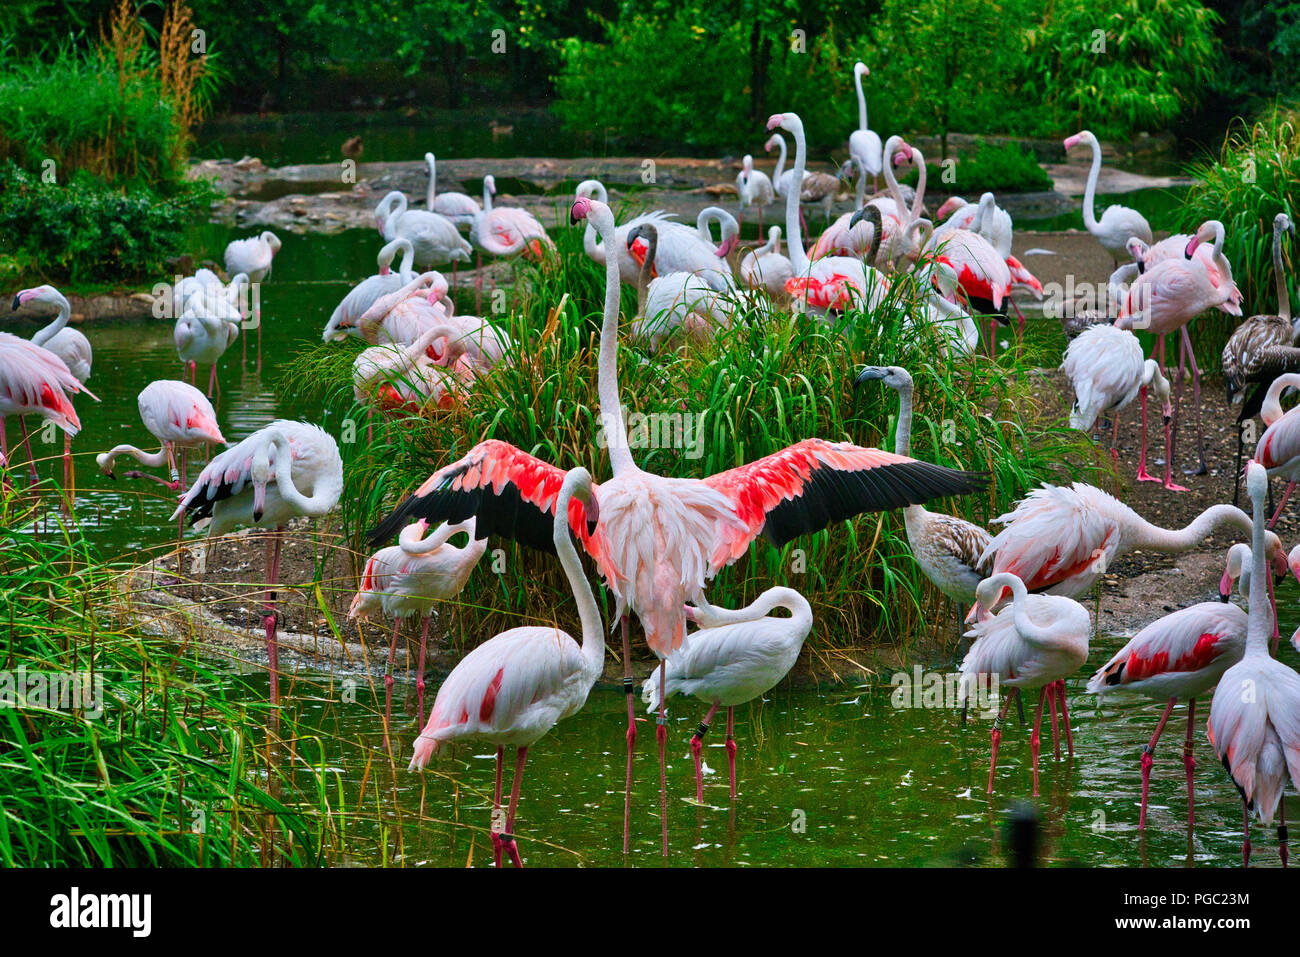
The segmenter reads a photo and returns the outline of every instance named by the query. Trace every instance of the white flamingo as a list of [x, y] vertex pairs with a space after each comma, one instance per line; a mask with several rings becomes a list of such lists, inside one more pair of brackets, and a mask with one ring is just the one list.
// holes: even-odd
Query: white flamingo
[[763, 245], [748, 252], [740, 261], [739, 270], [742, 285], [748, 289], [763, 287], [770, 296], [782, 300], [786, 297], [785, 284], [793, 275], [793, 267], [789, 258], [781, 253], [781, 226], [774, 225], [768, 228], [768, 241]]
[[1135, 237], [1150, 245], [1153, 238], [1149, 223], [1140, 213], [1128, 207], [1113, 205], [1105, 209], [1099, 221], [1095, 214], [1094, 199], [1102, 162], [1100, 146], [1096, 138], [1090, 131], [1084, 130], [1064, 140], [1064, 147], [1067, 152], [1080, 142], [1088, 145], [1092, 152], [1092, 162], [1085, 189], [1082, 211], [1085, 226], [1111, 256], [1116, 267], [1126, 255], [1126, 244], [1130, 238]]
[[[360, 336], [358, 322], [379, 297], [396, 291], [414, 279], [416, 275], [413, 270], [414, 258], [413, 246], [408, 238], [400, 237], [382, 246], [377, 258], [378, 272], [362, 280], [349, 291], [334, 310], [322, 334], [323, 341], [340, 341], [348, 335]], [[397, 272], [392, 271], [391, 266], [399, 251], [403, 256]]]
[[381, 200], [375, 211], [377, 228], [386, 243], [403, 236], [413, 245], [415, 266], [424, 270], [436, 265], [470, 261], [472, 250], [468, 242], [460, 236], [455, 224], [445, 217], [433, 212], [418, 210], [408, 210], [408, 202], [404, 194], [393, 190]]
[[862, 78], [869, 75], [869, 70], [865, 64], [859, 61], [854, 65], [854, 78], [858, 107], [858, 128], [851, 133], [849, 139], [849, 150], [852, 159], [860, 171], [855, 206], [860, 207], [864, 205], [865, 193], [865, 175], [871, 175], [873, 182], [873, 190], [877, 188], [878, 178], [882, 170], [883, 147], [879, 134], [869, 129], [867, 106], [862, 83]]
[[458, 226], [471, 226], [475, 217], [481, 212], [481, 207], [473, 198], [462, 192], [445, 192], [438, 194], [436, 190], [437, 175], [436, 170], [436, 156], [431, 152], [426, 152], [424, 157], [429, 171], [429, 181], [426, 197], [426, 209], [445, 217]]

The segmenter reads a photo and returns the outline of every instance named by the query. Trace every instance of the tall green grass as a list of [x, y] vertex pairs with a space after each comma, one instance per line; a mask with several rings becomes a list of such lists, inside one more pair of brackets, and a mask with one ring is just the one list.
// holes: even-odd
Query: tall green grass
[[[913, 455], [950, 466], [988, 471], [993, 478], [987, 493], [934, 506], [986, 523], [1039, 481], [1068, 479], [1080, 471], [1087, 456], [1078, 434], [1061, 429], [1035, 396], [1027, 370], [1060, 361], [1031, 345], [1016, 345], [993, 360], [944, 358], [937, 332], [921, 321], [912, 280], [897, 281], [882, 309], [854, 315], [839, 329], [802, 317], [738, 306], [732, 326], [707, 345], [647, 356], [625, 339], [618, 358], [623, 399], [630, 414], [703, 414], [702, 443], [697, 451], [682, 447], [632, 449], [642, 468], [673, 477], [704, 477], [774, 452], [809, 436], [892, 447], [892, 427], [899, 403], [893, 391], [852, 386], [855, 371], [864, 363], [905, 365], [918, 382]], [[516, 345], [508, 360], [481, 378], [457, 408], [423, 417], [376, 418], [373, 442], [365, 439], [365, 411], [353, 402], [350, 373], [357, 345], [322, 344], [293, 361], [281, 386], [303, 392], [355, 426], [357, 441], [343, 444], [346, 481], [342, 518], [344, 539], [361, 554], [364, 532], [428, 475], [488, 437], [506, 441], [561, 467], [586, 466], [599, 478], [609, 474], [608, 456], [597, 444], [599, 413], [595, 365], [603, 300], [603, 271], [582, 254], [580, 228], [559, 231], [555, 260], [541, 266], [522, 265], [500, 323]], [[828, 655], [846, 647], [907, 641], [926, 630], [926, 612], [935, 597], [910, 557], [899, 516], [868, 515], [775, 549], [761, 540], [710, 586], [711, 601], [736, 606], [778, 581], [801, 589], [813, 603], [819, 624], [812, 646]], [[501, 541], [504, 570], [486, 574], [492, 551], [462, 596], [461, 623], [473, 634], [487, 636], [530, 616], [570, 616], [568, 589], [554, 560]], [[630, 290], [624, 295], [625, 319], [634, 311]], [[905, 332], [908, 315], [922, 324]]]

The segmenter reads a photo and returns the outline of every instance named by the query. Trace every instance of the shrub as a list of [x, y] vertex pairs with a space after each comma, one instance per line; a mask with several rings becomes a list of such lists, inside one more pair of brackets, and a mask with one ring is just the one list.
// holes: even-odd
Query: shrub
[[78, 172], [68, 184], [49, 183], [9, 162], [0, 166], [0, 228], [5, 256], [3, 269], [54, 281], [89, 282], [123, 282], [159, 275], [168, 259], [180, 253], [183, 227], [206, 213], [214, 194], [206, 183], [186, 183], [172, 196], [164, 197], [141, 185], [127, 188], [107, 185], [86, 173]]
[[973, 194], [987, 192], [1048, 190], [1052, 188], [1052, 180], [1040, 165], [1029, 148], [1022, 144], [995, 144], [980, 140], [972, 154], [958, 158], [955, 170], [956, 184], [961, 190]]

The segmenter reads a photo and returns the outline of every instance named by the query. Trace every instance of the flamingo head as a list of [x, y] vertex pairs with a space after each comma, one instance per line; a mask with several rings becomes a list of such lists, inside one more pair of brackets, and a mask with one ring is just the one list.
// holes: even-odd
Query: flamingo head
[[484, 177], [484, 187], [490, 195], [496, 195], [497, 191], [493, 174], [489, 174]]
[[771, 131], [780, 128], [788, 130], [792, 129], [791, 120], [795, 114], [783, 113], [778, 113], [770, 116], [766, 125], [767, 130]]
[[742, 169], [746, 174], [753, 170], [753, 158], [752, 154], [746, 154], [742, 159]]
[[715, 255], [719, 258], [726, 258], [734, 249], [739, 241], [738, 235], [733, 235], [725, 238], [715, 251]]
[[591, 212], [592, 205], [592, 201], [590, 197], [580, 195], [575, 200], [571, 208], [570, 217], [570, 224], [575, 225], [580, 221], [585, 220]]
[[855, 161], [851, 158], [845, 160], [839, 169], [838, 176], [840, 180], [848, 180], [853, 178], [856, 167]]
[[912, 161], [913, 157], [913, 148], [904, 143], [900, 149], [893, 154], [893, 163], [896, 168]]
[[[1146, 254], [1149, 248], [1148, 244], [1136, 236], [1131, 236], [1126, 243], [1126, 250], [1135, 262], [1140, 264], [1144, 263]], [[1190, 259], [1190, 252], [1187, 254]]]
[[869, 76], [869, 70], [865, 63], [858, 61], [854, 67], [854, 72], [855, 76]]
[[101, 472], [111, 479], [116, 480], [113, 468], [114, 459], [108, 452], [100, 453], [96, 456], [96, 463]]
[[1082, 142], [1087, 134], [1087, 131], [1082, 131], [1069, 137], [1067, 137], [1063, 142], [1064, 148], [1067, 152], [1080, 142]]
[[963, 198], [958, 196], [952, 196], [943, 203], [939, 208], [937, 212], [937, 219], [943, 220], [962, 207], [968, 205], [967, 201]]
[[1278, 213], [1275, 217], [1274, 225], [1277, 231], [1295, 233], [1295, 225], [1286, 213]]
[[391, 266], [389, 263], [385, 263], [380, 266], [378, 275], [383, 276], [387, 276], [391, 274]]
[[777, 148], [777, 144], [779, 139], [778, 135], [772, 135], [764, 144], [764, 151], [770, 153], [773, 149]]
[[17, 310], [21, 304], [31, 301], [50, 301], [58, 294], [54, 287], [45, 285], [22, 290], [14, 296], [11, 309]]

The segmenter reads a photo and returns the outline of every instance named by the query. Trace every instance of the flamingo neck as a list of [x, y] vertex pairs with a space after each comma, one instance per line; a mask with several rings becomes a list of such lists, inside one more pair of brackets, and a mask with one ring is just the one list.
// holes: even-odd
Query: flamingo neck
[[1090, 232], [1095, 232], [1098, 226], [1094, 208], [1095, 193], [1102, 161], [1100, 147], [1095, 139], [1090, 138], [1090, 144], [1092, 151], [1092, 159], [1090, 171], [1086, 184], [1082, 210], [1082, 214], [1085, 226]]
[[868, 129], [868, 118], [867, 107], [862, 82], [862, 73], [854, 69], [854, 78], [858, 105], [859, 125], [859, 130], [866, 132]]
[[921, 151], [913, 147], [913, 154], [918, 170], [918, 181], [909, 215], [909, 222], [916, 222], [920, 218], [927, 181], [927, 164]]
[[857, 177], [855, 191], [855, 201], [856, 207], [860, 209], [865, 205], [866, 189], [866, 171], [865, 166], [854, 159], [853, 162], [857, 170]]
[[301, 514], [310, 517], [324, 515], [336, 504], [342, 492], [343, 478], [341, 464], [335, 451], [334, 459], [339, 468], [328, 468], [329, 462], [312, 484], [312, 494], [304, 495], [293, 482], [292, 470], [293, 464], [293, 449], [287, 436], [278, 429], [273, 429], [268, 437], [269, 444], [275, 447], [276, 453], [275, 480], [280, 497]]
[[787, 148], [783, 137], [777, 136], [778, 159], [772, 179], [774, 184], [779, 183], [782, 176], [787, 158]]
[[1282, 238], [1283, 230], [1275, 226], [1272, 256], [1278, 302], [1278, 315], [1288, 323], [1291, 319], [1291, 307], [1284, 269], [1282, 250]]
[[711, 606], [707, 612], [708, 628], [754, 622], [766, 617], [776, 608], [784, 608], [791, 613], [790, 621], [792, 633], [805, 633], [810, 629], [813, 619], [811, 607], [802, 594], [791, 588], [777, 586], [766, 590], [750, 605], [734, 610]]
[[896, 205], [898, 217], [902, 219], [908, 212], [908, 208], [905, 202], [894, 171], [891, 146], [897, 143], [898, 137], [891, 137], [884, 149], [882, 155], [882, 170], [886, 183], [887, 188]]
[[[598, 398], [600, 405], [601, 422], [609, 453], [612, 471], [616, 474], [635, 469], [629, 446], [620, 400], [617, 366], [618, 337], [621, 282], [616, 255], [607, 255], [605, 264], [606, 276], [605, 301], [598, 360]], [[612, 216], [607, 210], [595, 225], [607, 250], [613, 250], [616, 239]]]
[[[559, 560], [571, 587], [578, 610], [581, 627], [581, 648], [586, 671], [594, 681], [603, 671], [605, 643], [600, 613], [595, 598], [572, 540], [568, 521], [569, 503], [573, 497], [574, 489], [579, 483], [579, 477], [569, 472], [557, 498], [555, 525], [553, 538]], [[590, 495], [589, 475], [585, 491]]]
[[34, 334], [31, 341], [34, 345], [43, 346], [67, 325], [70, 319], [70, 305], [67, 299], [61, 293], [55, 292], [55, 297], [52, 301], [57, 305], [58, 311], [56, 317], [47, 325]]
[[483, 187], [483, 213], [487, 214], [491, 213], [493, 209], [492, 193], [486, 180]]
[[1268, 657], [1270, 642], [1275, 629], [1274, 618], [1275, 613], [1270, 592], [1271, 576], [1266, 557], [1265, 505], [1262, 499], [1253, 501], [1253, 515], [1251, 523], [1252, 544], [1249, 593], [1249, 611], [1245, 654], [1258, 657]]
[[1162, 528], [1139, 518], [1139, 526], [1130, 546], [1150, 549], [1168, 554], [1181, 553], [1195, 547], [1221, 526], [1233, 526], [1244, 532], [1249, 531], [1251, 527], [1250, 519], [1237, 507], [1226, 504], [1218, 504], [1205, 510], [1184, 528], [1176, 530]]
[[434, 156], [430, 154], [427, 161], [429, 172], [429, 182], [427, 190], [426, 205], [428, 211], [433, 212], [434, 210], [436, 191], [436, 160]]
[[637, 318], [644, 318], [649, 285], [651, 280], [658, 244], [657, 230], [647, 236], [647, 250], [645, 258], [638, 272], [637, 295], [638, 303]]
[[[806, 143], [801, 124], [797, 124], [792, 131], [795, 141], [795, 156], [790, 185], [786, 192], [786, 233], [790, 256], [795, 275], [806, 276], [809, 272], [811, 265], [805, 251], [799, 218], [800, 190], [806, 166]], [[785, 156], [784, 143], [781, 139], [782, 162]]]
[[911, 434], [913, 413], [914, 389], [913, 384], [909, 383], [898, 389], [900, 400], [899, 415], [896, 429], [895, 448], [895, 454], [910, 457]]
[[117, 457], [121, 455], [127, 455], [135, 459], [138, 463], [150, 467], [160, 467], [167, 463], [167, 451], [165, 443], [156, 453], [148, 453], [128, 444], [122, 444], [113, 448], [106, 453], [106, 457], [103, 464], [110, 472]]

